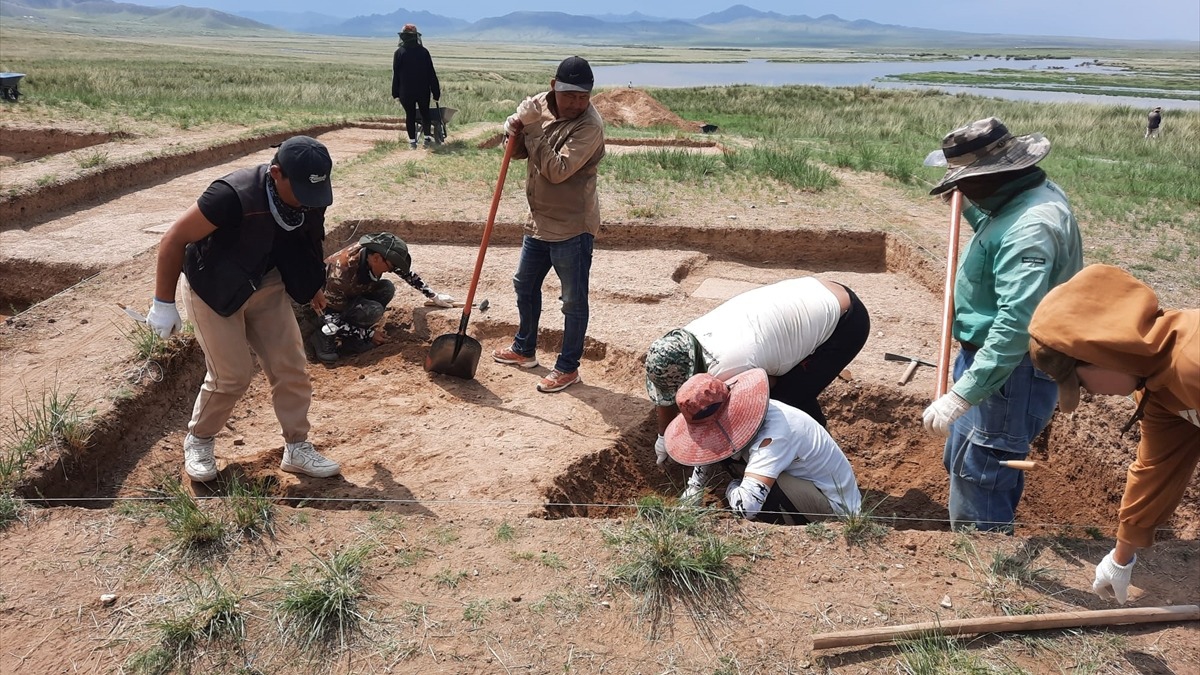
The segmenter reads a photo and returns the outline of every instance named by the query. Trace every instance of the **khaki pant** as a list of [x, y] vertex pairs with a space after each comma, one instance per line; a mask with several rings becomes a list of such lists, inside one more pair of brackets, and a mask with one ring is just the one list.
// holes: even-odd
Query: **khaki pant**
[[[836, 518], [836, 513], [831, 502], [812, 481], [795, 477], [786, 473], [781, 473], [770, 490], [755, 520], [771, 524], [800, 525]], [[746, 464], [736, 460], [726, 460], [723, 465], [727, 472], [735, 478], [742, 479], [744, 475]]]
[[[779, 511], [776, 523], [788, 525], [798, 525], [825, 520], [836, 516], [830, 501], [816, 486], [812, 481], [798, 478], [785, 473], [778, 477], [772, 491], [778, 490], [784, 498], [783, 500], [767, 500], [776, 502], [771, 505]], [[763, 509], [768, 509], [765, 503]]]
[[255, 354], [270, 384], [274, 409], [286, 443], [306, 441], [310, 427], [308, 416], [312, 395], [311, 383], [307, 373], [302, 338], [279, 272], [273, 269], [263, 279], [261, 285], [238, 311], [229, 317], [222, 317], [194, 294], [185, 277], [183, 284], [183, 303], [205, 357], [207, 373], [195, 403], [188, 429], [192, 435], [205, 438], [215, 436], [227, 422], [235, 405], [247, 389], [255, 370]]

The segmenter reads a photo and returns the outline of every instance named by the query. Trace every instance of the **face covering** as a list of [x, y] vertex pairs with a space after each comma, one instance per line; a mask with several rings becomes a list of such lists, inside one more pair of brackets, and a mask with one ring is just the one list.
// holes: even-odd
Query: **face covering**
[[305, 217], [305, 211], [291, 206], [282, 201], [275, 188], [273, 180], [269, 177], [266, 181], [268, 200], [272, 215], [279, 226], [286, 231], [293, 231], [303, 224]]

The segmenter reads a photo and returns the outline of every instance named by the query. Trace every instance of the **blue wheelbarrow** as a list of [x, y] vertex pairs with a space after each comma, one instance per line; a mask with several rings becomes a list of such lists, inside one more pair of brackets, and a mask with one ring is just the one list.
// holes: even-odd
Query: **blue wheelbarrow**
[[11, 72], [0, 72], [0, 99], [8, 101], [17, 101], [21, 95], [19, 89], [19, 82], [26, 74]]

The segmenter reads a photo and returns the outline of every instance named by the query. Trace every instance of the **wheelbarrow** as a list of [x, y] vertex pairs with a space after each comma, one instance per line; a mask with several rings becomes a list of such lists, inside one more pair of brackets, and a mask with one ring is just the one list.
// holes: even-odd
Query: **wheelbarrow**
[[[457, 111], [457, 109], [446, 107], [441, 107], [439, 103], [435, 102], [435, 107], [429, 109], [430, 118], [430, 132], [436, 143], [440, 145], [445, 142], [447, 136], [446, 125], [452, 118]], [[414, 115], [418, 126], [422, 125], [419, 108]]]
[[0, 99], [8, 101], [18, 101], [21, 94], [19, 90], [19, 82], [26, 74], [11, 72], [0, 72]]

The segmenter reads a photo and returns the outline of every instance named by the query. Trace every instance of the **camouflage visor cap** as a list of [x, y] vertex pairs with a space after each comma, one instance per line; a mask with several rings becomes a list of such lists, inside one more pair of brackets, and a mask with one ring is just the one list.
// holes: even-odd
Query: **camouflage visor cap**
[[688, 379], [698, 372], [695, 360], [697, 351], [694, 337], [684, 329], [674, 329], [653, 343], [648, 349], [646, 359], [646, 388], [649, 396], [656, 406], [665, 407], [675, 405], [676, 392]]

